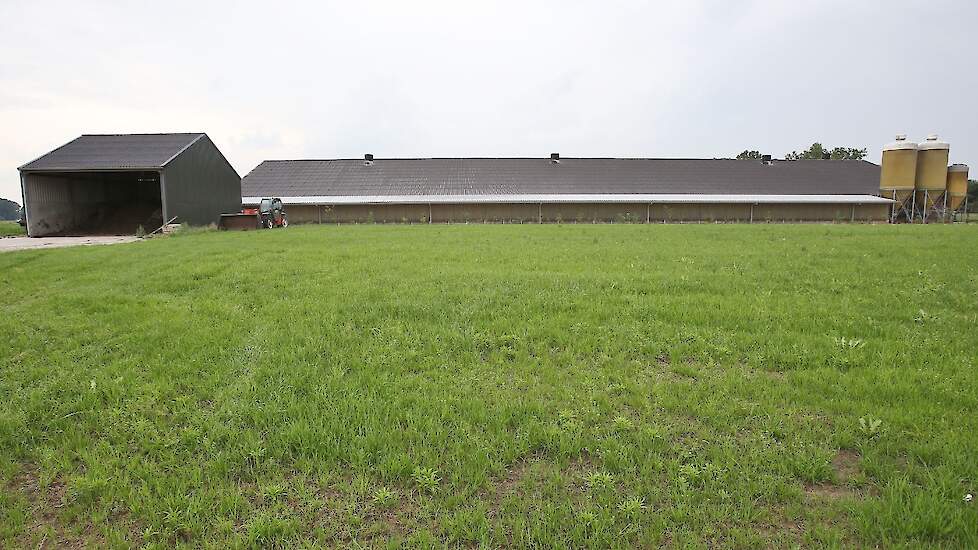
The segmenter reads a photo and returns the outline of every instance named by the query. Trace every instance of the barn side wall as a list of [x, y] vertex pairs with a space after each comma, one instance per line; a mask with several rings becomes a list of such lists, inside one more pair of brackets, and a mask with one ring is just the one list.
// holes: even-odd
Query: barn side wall
[[75, 183], [69, 176], [52, 176], [41, 174], [23, 174], [24, 201], [28, 214], [28, 222], [27, 231], [30, 236], [42, 236], [56, 234], [76, 225], [95, 205], [102, 195], [97, 191], [81, 194], [74, 192], [76, 188]]
[[644, 203], [629, 204], [625, 203], [568, 203], [564, 204], [539, 204], [540, 217], [543, 222], [556, 223], [605, 223], [609, 222], [622, 223], [644, 223], [648, 218], [649, 205]]
[[429, 212], [432, 223], [581, 223], [616, 223], [749, 222], [870, 222], [888, 220], [888, 205], [813, 204], [761, 204], [752, 206], [748, 204], [687, 204], [595, 203], [532, 204], [456, 204], [328, 205], [324, 206], [302, 205], [285, 205], [290, 223], [429, 223]]
[[165, 166], [162, 177], [164, 208], [167, 221], [176, 216], [176, 223], [195, 225], [205, 225], [218, 222], [222, 213], [238, 212], [241, 206], [240, 177], [213, 143], [207, 136], [203, 136]]
[[428, 223], [429, 210], [427, 205], [406, 205], [341, 205], [324, 207], [323, 221], [328, 223]]

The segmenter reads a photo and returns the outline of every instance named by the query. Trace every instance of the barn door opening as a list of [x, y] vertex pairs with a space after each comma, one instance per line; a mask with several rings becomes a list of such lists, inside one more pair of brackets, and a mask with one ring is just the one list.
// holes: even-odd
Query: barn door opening
[[162, 207], [159, 172], [115, 171], [111, 172], [50, 172], [25, 174], [25, 202], [27, 206], [29, 235], [37, 236], [133, 235], [141, 228], [148, 233], [162, 225]]

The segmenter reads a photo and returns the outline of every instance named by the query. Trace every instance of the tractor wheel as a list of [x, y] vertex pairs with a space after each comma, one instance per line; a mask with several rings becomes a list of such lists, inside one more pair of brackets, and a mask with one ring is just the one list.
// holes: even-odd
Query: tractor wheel
[[271, 218], [267, 218], [265, 222], [265, 227], [268, 229], [272, 229], [274, 226], [274, 222]]
[[284, 228], [288, 227], [288, 221], [287, 217], [283, 216], [282, 220], [281, 227]]

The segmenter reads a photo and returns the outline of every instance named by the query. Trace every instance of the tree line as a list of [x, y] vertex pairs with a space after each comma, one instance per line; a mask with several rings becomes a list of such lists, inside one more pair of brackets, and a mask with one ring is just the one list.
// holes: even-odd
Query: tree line
[[[812, 144], [809, 148], [802, 151], [792, 151], [784, 156], [784, 160], [863, 160], [867, 155], [867, 148], [841, 147], [836, 147], [828, 148], [817, 142]], [[759, 151], [753, 150], [745, 150], [736, 156], [736, 158], [742, 160], [762, 159], [762, 155]]]
[[20, 204], [7, 199], [0, 198], [0, 220], [17, 220], [19, 217]]

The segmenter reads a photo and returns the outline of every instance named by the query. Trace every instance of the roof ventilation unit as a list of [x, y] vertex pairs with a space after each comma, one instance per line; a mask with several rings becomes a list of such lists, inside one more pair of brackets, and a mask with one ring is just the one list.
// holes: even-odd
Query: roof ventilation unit
[[364, 164], [365, 166], [369, 166], [373, 164], [374, 160], [374, 155], [369, 153], [368, 153], [364, 155]]
[[552, 163], [556, 164], [560, 162], [560, 158], [559, 153], [551, 153], [550, 156], [551, 163]]
[[763, 154], [761, 158], [762, 163], [766, 165], [771, 165], [773, 164], [772, 160], [772, 156], [769, 154]]

